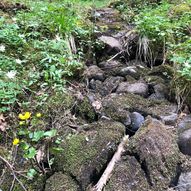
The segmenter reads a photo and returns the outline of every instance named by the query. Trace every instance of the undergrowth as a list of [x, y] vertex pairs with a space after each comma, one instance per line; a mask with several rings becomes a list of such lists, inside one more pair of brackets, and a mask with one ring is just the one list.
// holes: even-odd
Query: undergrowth
[[[80, 76], [84, 65], [84, 50], [87, 46], [91, 46], [92, 24], [87, 18], [88, 10], [91, 6], [103, 6], [109, 1], [86, 1], [76, 0], [70, 1], [66, 0], [60, 1], [56, 0], [51, 2], [50, 1], [28, 0], [23, 1], [17, 0], [7, 0], [3, 2], [4, 9], [0, 11], [0, 130], [3, 134], [0, 138], [0, 145], [5, 146], [5, 149], [11, 148], [9, 153], [1, 158], [7, 165], [9, 160], [14, 165], [15, 157], [20, 157], [31, 161], [33, 168], [29, 168], [27, 175], [30, 180], [38, 172], [43, 174], [47, 172], [44, 167], [39, 165], [41, 158], [38, 159], [39, 153], [45, 155], [46, 160], [50, 169], [53, 161], [48, 156], [47, 146], [52, 142], [58, 144], [59, 151], [59, 138], [57, 138], [57, 130], [49, 126], [49, 120], [54, 119], [53, 112], [46, 108], [51, 108], [50, 100], [55, 98], [59, 100], [58, 106], [62, 107], [63, 99], [67, 99], [67, 94], [65, 86], [70, 79]], [[17, 3], [24, 3], [27, 8], [25, 9], [20, 8]], [[10, 8], [18, 5], [18, 10]], [[6, 6], [9, 7], [6, 11]]]
[[162, 1], [148, 0], [142, 1], [136, 0], [134, 1], [128, 0], [124, 1], [118, 1], [115, 5], [117, 9], [121, 11], [123, 18], [129, 23], [135, 24], [137, 30], [140, 35], [138, 56], [148, 62], [152, 65], [155, 61], [156, 58], [160, 56], [163, 60], [163, 64], [169, 64], [173, 65], [174, 71], [174, 83], [178, 91], [176, 92], [178, 97], [188, 96], [189, 92], [188, 88], [184, 88], [190, 86], [191, 78], [191, 15], [191, 0], [182, 1], [160, 0]]

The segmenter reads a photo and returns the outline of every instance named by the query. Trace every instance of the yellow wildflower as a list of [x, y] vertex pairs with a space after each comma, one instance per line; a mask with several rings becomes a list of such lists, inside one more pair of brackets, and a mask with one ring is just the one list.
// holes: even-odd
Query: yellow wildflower
[[29, 112], [25, 112], [24, 116], [23, 114], [19, 114], [18, 118], [19, 116], [19, 119], [23, 120], [27, 120], [31, 117], [31, 113]]
[[37, 113], [36, 116], [38, 118], [39, 118], [43, 115], [41, 113]]
[[20, 141], [18, 138], [15, 138], [13, 141], [13, 145], [18, 145]]

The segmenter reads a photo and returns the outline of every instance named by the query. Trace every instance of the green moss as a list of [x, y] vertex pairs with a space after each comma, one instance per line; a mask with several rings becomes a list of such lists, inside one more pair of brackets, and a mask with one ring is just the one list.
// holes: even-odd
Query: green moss
[[87, 142], [84, 135], [72, 135], [66, 142], [66, 146], [64, 149], [64, 156], [65, 160], [64, 169], [66, 169], [68, 171], [73, 172], [77, 170], [82, 164], [87, 163], [85, 162], [89, 160], [95, 155], [96, 151], [95, 148], [90, 148], [92, 149], [86, 147]]
[[180, 4], [179, 4], [175, 6], [172, 8], [173, 16], [176, 16], [184, 14], [186, 12], [190, 12], [191, 10], [191, 5], [190, 5], [187, 3], [182, 3]]
[[78, 189], [78, 187], [72, 178], [68, 175], [64, 174], [60, 172], [57, 172], [51, 176], [46, 182], [45, 191], [65, 191], [63, 190], [70, 191], [77, 191]]
[[173, 105], [167, 101], [161, 100], [152, 100], [146, 99], [141, 96], [133, 94], [127, 94], [129, 93], [125, 94], [124, 94], [116, 96], [111, 98], [107, 97], [104, 102], [105, 108], [104, 106], [104, 111], [107, 115], [115, 120], [120, 121], [119, 119], [123, 116], [123, 112], [132, 111], [138, 111], [146, 115], [150, 115], [156, 117], [163, 115], [170, 113], [168, 112], [174, 110], [174, 105]]
[[96, 118], [96, 114], [94, 109], [90, 103], [88, 99], [89, 98], [84, 98], [82, 102], [78, 104], [77, 108], [77, 112], [78, 112], [80, 116], [90, 121], [90, 122], [95, 120]]
[[68, 93], [64, 92], [66, 93], [60, 92], [54, 92], [52, 96], [50, 96], [46, 104], [47, 109], [49, 110], [51, 108], [54, 110], [58, 110], [58, 108], [67, 109], [71, 108], [74, 103], [74, 97]]
[[54, 167], [57, 171], [61, 171], [65, 173], [71, 174], [76, 177], [77, 181], [83, 181], [83, 189], [90, 183], [92, 174], [99, 173], [108, 160], [113, 154], [119, 141], [124, 134], [125, 128], [121, 123], [114, 122], [108, 121], [107, 122], [103, 121], [104, 122], [99, 122], [91, 124], [83, 128], [85, 130], [78, 134], [69, 136], [65, 140], [60, 146], [64, 149], [62, 152], [54, 156], [55, 160]]

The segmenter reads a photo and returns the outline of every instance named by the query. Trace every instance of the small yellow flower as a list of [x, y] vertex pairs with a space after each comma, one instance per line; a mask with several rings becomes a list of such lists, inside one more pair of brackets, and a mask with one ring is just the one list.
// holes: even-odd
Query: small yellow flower
[[31, 113], [29, 112], [25, 112], [25, 118], [26, 120], [30, 118], [31, 117]]
[[37, 113], [36, 116], [38, 118], [39, 118], [43, 115], [41, 113]]
[[18, 138], [15, 138], [13, 141], [13, 145], [18, 145], [20, 141]]
[[23, 120], [27, 120], [31, 117], [31, 113], [29, 112], [25, 112], [24, 116], [23, 114], [19, 114], [18, 118], [19, 116], [19, 119]]

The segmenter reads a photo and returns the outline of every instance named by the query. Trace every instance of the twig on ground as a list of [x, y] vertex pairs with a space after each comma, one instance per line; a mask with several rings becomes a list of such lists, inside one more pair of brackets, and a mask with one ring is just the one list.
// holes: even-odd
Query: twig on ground
[[12, 174], [14, 178], [10, 189], [11, 189], [14, 187], [15, 179], [23, 189], [24, 191], [28, 191], [27, 190], [23, 184], [17, 177], [14, 170], [12, 165], [4, 158], [1, 156], [0, 157], [0, 158], [6, 165], [12, 173]]
[[123, 139], [119, 145], [117, 150], [113, 157], [109, 163], [103, 174], [98, 182], [90, 191], [102, 191], [102, 190], [106, 184], [111, 175], [113, 170], [116, 163], [117, 162], [120, 160], [121, 156], [121, 155], [124, 151], [124, 146], [127, 144], [129, 136], [127, 135], [123, 137]]

